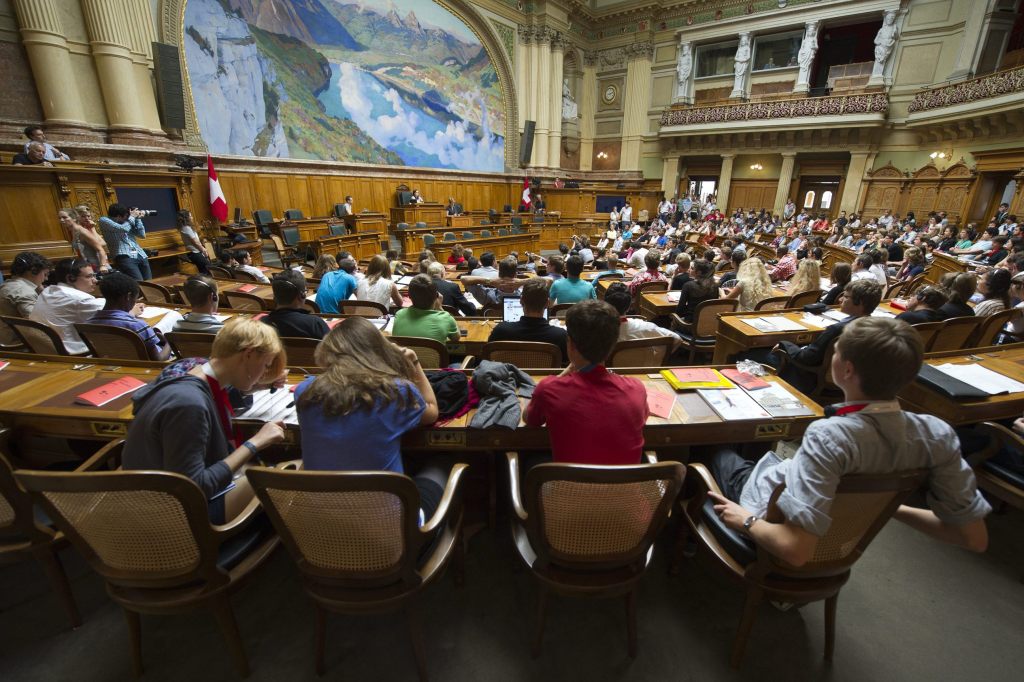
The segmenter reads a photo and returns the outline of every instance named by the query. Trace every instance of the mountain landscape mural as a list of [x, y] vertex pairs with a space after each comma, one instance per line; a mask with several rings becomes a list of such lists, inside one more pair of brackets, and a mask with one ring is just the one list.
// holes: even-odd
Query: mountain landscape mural
[[461, 20], [431, 0], [190, 0], [186, 3], [184, 48], [196, 113], [203, 139], [213, 154], [327, 160], [483, 171], [503, 171], [505, 116], [497, 74], [483, 46]]

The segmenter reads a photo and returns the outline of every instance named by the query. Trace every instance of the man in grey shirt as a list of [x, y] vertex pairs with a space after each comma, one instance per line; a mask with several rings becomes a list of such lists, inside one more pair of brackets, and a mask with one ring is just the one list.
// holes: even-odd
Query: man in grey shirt
[[[893, 517], [935, 538], [979, 552], [986, 550], [988, 539], [984, 518], [992, 509], [977, 490], [975, 476], [960, 454], [959, 442], [951, 426], [935, 417], [902, 411], [894, 395], [915, 377], [922, 363], [922, 348], [919, 336], [908, 324], [896, 319], [865, 317], [851, 321], [837, 341], [832, 362], [832, 379], [843, 390], [846, 402], [825, 410], [835, 415], [811, 424], [792, 459], [783, 459], [771, 451], [755, 463], [744, 460], [731, 450], [717, 453], [710, 465], [715, 478], [721, 485], [724, 496], [711, 493], [716, 511], [727, 526], [750, 537], [757, 544], [793, 566], [803, 565], [813, 557], [817, 541], [829, 530], [832, 520], [829, 514], [840, 478], [847, 474], [887, 473], [922, 468], [928, 469], [927, 494], [928, 510], [901, 505]], [[776, 502], [786, 519], [782, 524], [764, 520], [772, 492], [783, 482], [786, 487]]]

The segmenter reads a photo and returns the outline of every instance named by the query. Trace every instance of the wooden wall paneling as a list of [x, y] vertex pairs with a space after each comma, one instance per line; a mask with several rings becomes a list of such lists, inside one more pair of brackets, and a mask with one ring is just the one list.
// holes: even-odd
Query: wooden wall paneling
[[[253, 206], [253, 210], [262, 209], [270, 210], [276, 220], [283, 217], [283, 212], [284, 208], [277, 200], [275, 196], [273, 180], [273, 176], [260, 174], [253, 174], [250, 180], [254, 194], [255, 202]], [[231, 199], [228, 197], [229, 206]]]
[[728, 206], [729, 211], [739, 208], [757, 208], [774, 205], [774, 200], [778, 182], [777, 180], [733, 180], [729, 191]]
[[[5, 184], [0, 192], [0, 223], [3, 227], [3, 242], [13, 244], [29, 244], [36, 241], [63, 241], [64, 237], [56, 216], [57, 212], [62, 205], [56, 186], [50, 182], [50, 176], [41, 174], [34, 182], [26, 180], [17, 183]], [[103, 206], [103, 211], [98, 215], [105, 215], [107, 206]]]
[[292, 204], [292, 199], [290, 193], [289, 178], [286, 176], [275, 176], [270, 176], [271, 193], [274, 199], [274, 204], [278, 209], [282, 216], [285, 209], [298, 208]]
[[1018, 216], [1018, 219], [1024, 217], [1024, 169], [1013, 178], [1016, 182], [1016, 191], [1013, 199], [1011, 203], [1010, 213]]
[[898, 212], [903, 199], [902, 195], [907, 183], [907, 176], [894, 166], [889, 164], [870, 172], [866, 181], [865, 199], [860, 211], [865, 223], [870, 218], [882, 215], [885, 209], [889, 209]]
[[333, 201], [331, 201], [327, 191], [327, 180], [325, 176], [310, 176], [308, 179], [308, 189], [312, 215], [325, 216], [333, 214]]

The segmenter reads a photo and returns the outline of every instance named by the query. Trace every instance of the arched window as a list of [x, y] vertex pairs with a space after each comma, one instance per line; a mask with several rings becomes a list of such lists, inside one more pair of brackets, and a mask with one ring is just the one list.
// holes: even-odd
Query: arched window
[[826, 191], [822, 193], [821, 199], [821, 203], [820, 208], [824, 209], [828, 209], [830, 208], [833, 196], [833, 191]]
[[804, 208], [814, 208], [816, 195], [815, 191], [808, 191], [805, 195], [804, 205], [803, 203]]

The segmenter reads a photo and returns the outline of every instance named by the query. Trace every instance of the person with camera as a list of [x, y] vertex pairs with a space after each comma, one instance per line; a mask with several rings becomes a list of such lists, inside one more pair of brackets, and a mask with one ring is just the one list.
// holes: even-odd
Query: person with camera
[[109, 205], [107, 217], [100, 217], [99, 223], [101, 232], [108, 246], [108, 255], [112, 258], [115, 269], [137, 280], [149, 280], [153, 276], [146, 252], [135, 239], [145, 237], [146, 233], [142, 218], [151, 213], [134, 207], [130, 209], [119, 203]]

